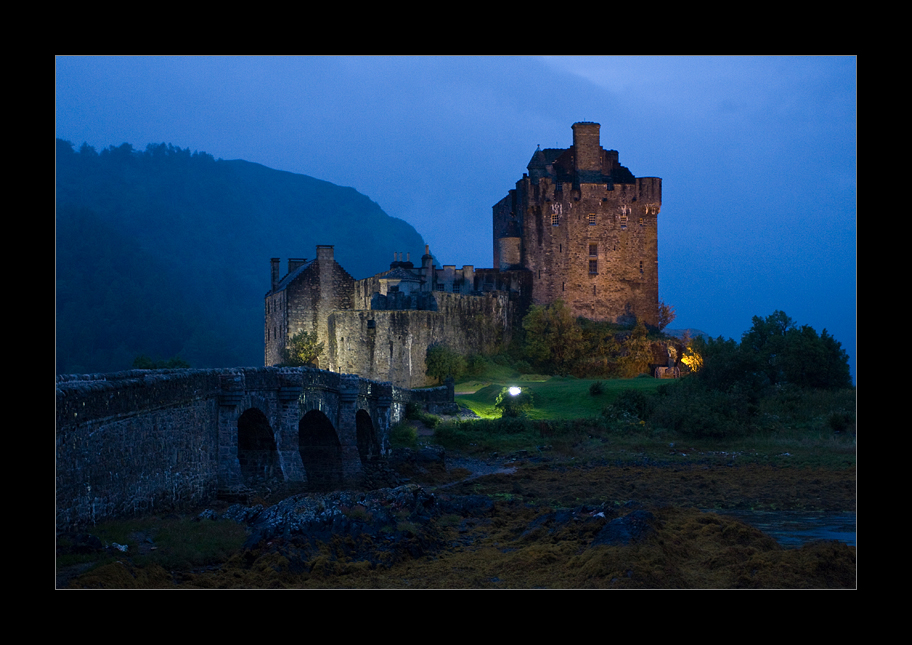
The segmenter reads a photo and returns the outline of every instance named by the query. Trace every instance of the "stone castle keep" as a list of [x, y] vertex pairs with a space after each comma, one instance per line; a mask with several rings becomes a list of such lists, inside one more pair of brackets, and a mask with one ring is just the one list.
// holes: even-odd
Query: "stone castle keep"
[[493, 207], [493, 268], [447, 265], [437, 268], [427, 246], [419, 266], [396, 253], [388, 271], [357, 281], [334, 260], [333, 246], [318, 246], [316, 260], [289, 259], [287, 275], [281, 276], [279, 258], [271, 259], [271, 288], [265, 298], [265, 365], [281, 364], [287, 342], [299, 331], [314, 332], [324, 345], [318, 367], [411, 388], [430, 384], [425, 373], [425, 354], [430, 345], [442, 343], [462, 354], [487, 353], [509, 340], [531, 304], [544, 305], [563, 299], [575, 315], [599, 321], [627, 322], [638, 318], [655, 327], [658, 321], [658, 265], [657, 216], [661, 206], [661, 178], [635, 176], [619, 162], [618, 151], [601, 149], [599, 124], [586, 122], [573, 124], [573, 145], [566, 149], [537, 149], [515, 188]]

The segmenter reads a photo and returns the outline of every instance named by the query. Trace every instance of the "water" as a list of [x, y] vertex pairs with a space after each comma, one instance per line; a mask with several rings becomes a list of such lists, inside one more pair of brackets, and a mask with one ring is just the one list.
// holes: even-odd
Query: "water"
[[856, 512], [846, 512], [764, 511], [710, 511], [737, 519], [757, 528], [774, 538], [782, 546], [788, 548], [797, 548], [808, 542], [821, 539], [841, 541], [851, 546], [856, 546]]

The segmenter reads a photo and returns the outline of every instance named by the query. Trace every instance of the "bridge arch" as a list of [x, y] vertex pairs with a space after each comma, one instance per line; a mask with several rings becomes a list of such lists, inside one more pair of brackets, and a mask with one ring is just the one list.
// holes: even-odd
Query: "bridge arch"
[[243, 481], [249, 485], [265, 483], [281, 477], [281, 471], [277, 446], [274, 432], [265, 414], [258, 407], [251, 407], [244, 411], [238, 418], [237, 424], [238, 438], [238, 460]]
[[362, 464], [366, 464], [374, 461], [380, 456], [380, 442], [370, 414], [369, 412], [363, 409], [359, 409], [356, 414], [356, 433], [358, 452]]
[[337, 432], [331, 421], [322, 411], [314, 409], [307, 412], [298, 423], [298, 443], [301, 459], [306, 473], [309, 487], [319, 490], [330, 490], [340, 487], [343, 481], [343, 461], [342, 446]]

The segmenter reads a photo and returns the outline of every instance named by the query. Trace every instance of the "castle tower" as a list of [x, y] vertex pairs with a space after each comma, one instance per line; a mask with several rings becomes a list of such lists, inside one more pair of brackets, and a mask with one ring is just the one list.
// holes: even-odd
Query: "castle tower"
[[658, 319], [657, 215], [661, 206], [661, 178], [637, 178], [618, 162], [618, 151], [601, 149], [600, 124], [581, 121], [573, 125], [573, 145], [567, 149], [537, 149], [529, 162], [528, 171], [504, 199], [494, 206], [494, 263], [498, 267], [524, 268], [533, 274], [532, 300], [536, 304], [547, 304], [562, 299], [576, 315], [595, 320], [628, 321], [638, 317], [648, 324], [657, 325]]

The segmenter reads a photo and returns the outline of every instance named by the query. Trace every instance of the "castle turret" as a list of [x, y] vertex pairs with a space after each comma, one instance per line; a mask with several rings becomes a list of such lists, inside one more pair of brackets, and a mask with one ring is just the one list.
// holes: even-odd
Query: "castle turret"
[[434, 291], [434, 268], [433, 257], [429, 251], [429, 245], [426, 244], [425, 249], [425, 253], [422, 257], [422, 263], [421, 274], [424, 280], [422, 290], [427, 291]]

